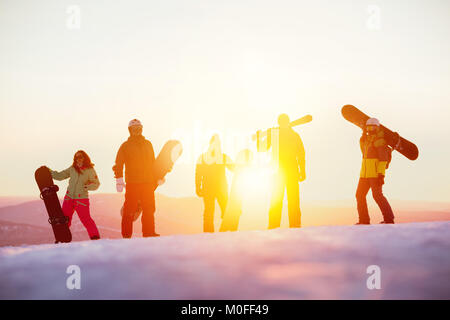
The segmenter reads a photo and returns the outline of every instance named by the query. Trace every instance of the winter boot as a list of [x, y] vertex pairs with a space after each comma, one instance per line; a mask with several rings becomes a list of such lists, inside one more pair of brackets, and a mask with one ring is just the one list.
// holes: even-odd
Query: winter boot
[[158, 237], [161, 235], [159, 234], [155, 232], [155, 233], [143, 235], [143, 237]]

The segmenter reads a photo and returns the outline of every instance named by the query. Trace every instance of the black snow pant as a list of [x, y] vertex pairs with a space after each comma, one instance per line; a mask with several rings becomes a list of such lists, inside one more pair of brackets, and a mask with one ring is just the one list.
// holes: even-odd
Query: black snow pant
[[142, 226], [142, 233], [144, 237], [153, 236], [155, 233], [155, 220], [154, 222], [155, 205], [154, 188], [152, 184], [148, 183], [127, 183], [126, 188], [124, 207], [124, 211], [121, 225], [123, 238], [131, 238], [133, 231], [133, 218], [134, 214], [138, 209], [138, 204], [140, 201], [143, 212], [141, 218]]
[[375, 178], [360, 178], [356, 192], [357, 206], [359, 218], [359, 222], [362, 223], [369, 224], [370, 222], [366, 197], [370, 189], [372, 189], [372, 194], [375, 201], [379, 207], [386, 222], [393, 222], [394, 216], [392, 209], [387, 199], [383, 194], [382, 189], [382, 185], [379, 179]]

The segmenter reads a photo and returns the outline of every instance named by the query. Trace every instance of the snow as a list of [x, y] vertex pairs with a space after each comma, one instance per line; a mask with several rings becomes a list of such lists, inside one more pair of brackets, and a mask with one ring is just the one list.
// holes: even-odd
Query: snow
[[[217, 234], [181, 235], [156, 238], [141, 238], [76, 242], [70, 244], [6, 247], [0, 248], [0, 299], [7, 299], [433, 299], [450, 299], [450, 222], [431, 222], [390, 225], [354, 226], [324, 226], [299, 229], [282, 229], [267, 231], [251, 231]], [[81, 272], [81, 289], [68, 290], [65, 282], [69, 276], [66, 272], [68, 265], [79, 265]], [[366, 283], [369, 276], [366, 271], [369, 265], [379, 265], [381, 272], [381, 289], [368, 290]]]

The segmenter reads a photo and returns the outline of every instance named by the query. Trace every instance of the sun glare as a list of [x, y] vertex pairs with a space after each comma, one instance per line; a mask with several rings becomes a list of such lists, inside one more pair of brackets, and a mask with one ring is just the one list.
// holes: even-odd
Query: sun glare
[[255, 197], [266, 196], [270, 194], [272, 181], [274, 173], [274, 169], [270, 166], [266, 166], [254, 165], [244, 169], [238, 182], [239, 193], [243, 195], [243, 198], [251, 198]]

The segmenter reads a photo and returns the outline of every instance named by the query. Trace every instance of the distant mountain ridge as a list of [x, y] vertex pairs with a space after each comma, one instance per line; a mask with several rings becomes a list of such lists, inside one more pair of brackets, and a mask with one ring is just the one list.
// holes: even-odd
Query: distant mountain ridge
[[[21, 202], [26, 198], [20, 199], [18, 203], [13, 204], [18, 199], [10, 199], [3, 197], [1, 203], [8, 203], [13, 205], [0, 207], [0, 246], [45, 243], [53, 243], [54, 239], [51, 227], [47, 221], [47, 214], [43, 202], [37, 197], [30, 201]], [[202, 233], [203, 204], [201, 198], [193, 197], [172, 198], [161, 194], [156, 194], [156, 231], [162, 235], [187, 234]], [[350, 201], [327, 201], [323, 202], [315, 201], [305, 202], [301, 204], [303, 226], [336, 225], [350, 225], [356, 223], [357, 217], [355, 205]], [[94, 194], [90, 197], [92, 217], [99, 227], [102, 238], [120, 238], [121, 220], [119, 212], [124, 200], [124, 194]], [[403, 201], [392, 201], [397, 223], [408, 222], [441, 221], [450, 220], [450, 204]], [[240, 226], [240, 230], [264, 230], [267, 226], [268, 201], [253, 201], [255, 203], [244, 205]], [[75, 213], [71, 229], [75, 241], [88, 240], [88, 235]], [[378, 208], [369, 200], [371, 212], [372, 223], [377, 224], [382, 218]], [[140, 218], [134, 225], [134, 237], [141, 237]], [[284, 207], [282, 227], [287, 227], [287, 213]], [[220, 211], [216, 207], [216, 229], [220, 224]]]

